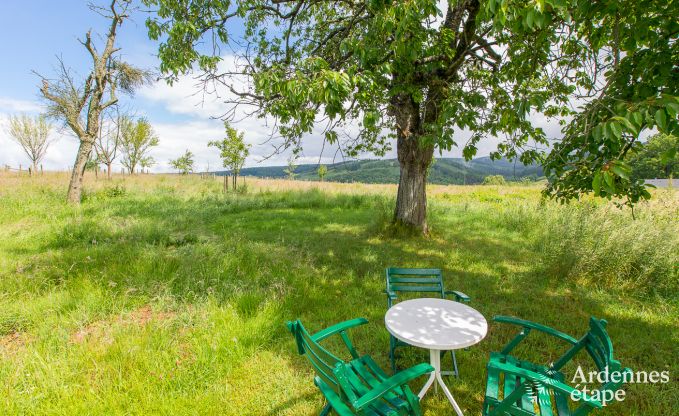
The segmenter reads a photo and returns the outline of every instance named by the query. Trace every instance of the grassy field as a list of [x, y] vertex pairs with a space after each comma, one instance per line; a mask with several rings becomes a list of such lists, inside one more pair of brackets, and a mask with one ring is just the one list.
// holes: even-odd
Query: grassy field
[[[371, 323], [352, 334], [357, 346], [387, 368], [388, 336], [383, 324], [386, 301], [382, 292], [385, 266], [440, 267], [444, 270], [447, 289], [462, 290], [472, 296], [472, 305], [487, 317], [504, 313], [541, 322], [577, 336], [585, 332], [589, 315], [607, 319], [619, 360], [635, 370], [672, 371], [670, 384], [630, 384], [625, 402], [612, 404], [605, 414], [655, 416], [675, 414], [679, 406], [679, 329], [676, 321], [679, 314], [679, 193], [657, 190], [654, 201], [636, 208], [636, 220], [611, 205], [588, 200], [566, 206], [541, 201], [538, 187], [430, 187], [430, 238], [396, 238], [387, 226], [395, 192], [394, 186], [250, 180], [241, 194], [222, 195], [220, 181], [161, 175], [117, 178], [112, 181], [88, 179], [86, 199], [80, 208], [64, 204], [67, 176], [54, 174], [31, 178], [0, 173], [0, 414], [124, 414], [317, 415], [323, 403], [312, 382], [311, 368], [297, 353], [283, 322], [300, 316], [311, 331], [344, 320], [364, 315]], [[480, 415], [487, 357], [509, 340], [515, 329], [492, 325], [485, 341], [458, 354], [462, 378], [448, 382], [465, 414]], [[565, 348], [533, 333], [519, 353], [540, 362], [549, 362]], [[427, 415], [453, 415], [444, 397], [431, 393], [422, 401]], [[427, 360], [425, 352], [411, 349], [399, 361], [404, 366]]]

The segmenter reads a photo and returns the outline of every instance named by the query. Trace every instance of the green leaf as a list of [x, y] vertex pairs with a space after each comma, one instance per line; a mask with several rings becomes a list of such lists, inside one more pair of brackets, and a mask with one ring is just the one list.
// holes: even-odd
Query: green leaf
[[670, 118], [676, 118], [679, 113], [679, 104], [673, 102], [666, 104], [666, 109], [667, 113], [672, 117]]
[[662, 130], [666, 130], [667, 126], [667, 117], [665, 112], [664, 109], [658, 109], [655, 114], [655, 120], [656, 122], [658, 127]]
[[627, 180], [629, 180], [629, 176], [628, 171], [625, 170], [624, 167], [618, 164], [614, 164], [613, 166], [612, 164], [611, 170], [618, 176]]
[[602, 176], [601, 172], [596, 172], [593, 179], [592, 184], [593, 189], [596, 196], [599, 196], [601, 191], [602, 177]]
[[615, 185], [614, 178], [610, 171], [605, 171], [604, 173], [603, 171], [604, 185], [604, 189], [610, 194], [614, 194], [615, 192]]
[[601, 140], [604, 135], [604, 129], [603, 125], [599, 124], [592, 129], [592, 134], [594, 138], [598, 141]]
[[618, 121], [624, 125], [626, 129], [634, 135], [636, 136], [638, 134], [638, 130], [631, 121], [626, 118], [618, 116], [614, 116], [613, 119]]
[[617, 122], [613, 121], [611, 122], [610, 123], [610, 127], [611, 131], [616, 138], [620, 139], [621, 137], [622, 132], [622, 128], [620, 124]]
[[632, 121], [638, 129], [640, 129], [642, 125], [643, 121], [643, 116], [639, 111], [631, 113], [629, 117], [631, 117]]
[[534, 18], [534, 12], [533, 10], [529, 10], [526, 16], [526, 17], [525, 21], [527, 26], [531, 29], [533, 28]]

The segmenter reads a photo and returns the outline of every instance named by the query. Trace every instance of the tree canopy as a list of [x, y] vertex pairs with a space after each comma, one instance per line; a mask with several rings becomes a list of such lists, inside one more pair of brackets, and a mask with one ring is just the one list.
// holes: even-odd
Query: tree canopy
[[151, 148], [158, 145], [159, 140], [147, 118], [141, 118], [135, 121], [127, 117], [121, 118], [121, 139], [120, 146], [123, 156], [120, 163], [126, 168], [130, 174], [134, 174], [138, 167], [150, 167], [154, 162], [153, 158], [149, 155]]
[[233, 184], [234, 190], [236, 189], [237, 179], [249, 153], [249, 145], [245, 143], [244, 136], [244, 132], [240, 132], [234, 128], [226, 121], [224, 125], [226, 133], [226, 137], [220, 141], [209, 141], [208, 146], [216, 147], [220, 152], [220, 157], [223, 163], [223, 166], [229, 168], [233, 177]]
[[679, 138], [676, 136], [659, 133], [649, 138], [645, 144], [637, 149], [632, 151], [629, 158], [629, 164], [632, 170], [632, 177], [639, 180], [647, 179], [660, 178], [665, 179], [671, 177], [676, 178], [679, 174]]
[[[349, 156], [368, 151], [383, 155], [396, 139], [401, 172], [395, 219], [424, 228], [426, 171], [436, 149], [443, 151], [459, 146], [468, 160], [476, 154], [479, 141], [488, 136], [501, 139], [491, 156], [543, 162], [550, 181], [546, 194], [564, 201], [590, 191], [604, 197], [626, 196], [633, 202], [649, 195], [639, 183], [630, 179], [624, 157], [643, 130], [655, 127], [665, 132], [677, 131], [679, 72], [677, 68], [677, 1], [655, 0], [630, 1], [548, 0], [531, 1], [465, 0], [442, 2], [442, 10], [436, 0], [389, 1], [271, 0], [195, 0], [187, 2], [145, 0], [157, 9], [156, 17], [147, 20], [150, 37], [160, 40], [161, 71], [171, 80], [198, 67], [206, 79], [226, 86], [232, 93], [229, 104], [252, 105], [254, 115], [275, 118], [275, 129], [286, 147], [300, 147], [303, 135], [312, 133], [315, 125], [324, 123], [324, 141], [340, 145]], [[531, 116], [539, 114], [562, 121], [564, 138], [551, 145], [543, 129], [531, 122]], [[227, 44], [237, 52], [237, 65], [231, 69], [220, 65], [222, 47]], [[243, 39], [236, 39], [230, 29], [236, 21], [245, 25]], [[458, 143], [460, 131], [471, 131], [471, 139]]]
[[176, 159], [170, 161], [170, 166], [177, 170], [177, 171], [183, 175], [186, 175], [194, 171], [194, 157], [193, 153], [187, 150], [184, 154]]
[[25, 114], [14, 116], [10, 116], [8, 132], [11, 138], [20, 145], [22, 149], [31, 162], [33, 175], [37, 172], [38, 166], [44, 157], [50, 144], [49, 136], [52, 129], [52, 125], [48, 120], [45, 115], [39, 115], [32, 117]]

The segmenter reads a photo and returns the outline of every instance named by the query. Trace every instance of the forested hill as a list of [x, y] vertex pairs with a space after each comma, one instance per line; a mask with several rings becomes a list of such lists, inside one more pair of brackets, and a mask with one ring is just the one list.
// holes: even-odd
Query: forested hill
[[[517, 161], [516, 163], [505, 160], [492, 161], [489, 157], [481, 157], [465, 163], [462, 158], [450, 158], [436, 159], [430, 170], [429, 182], [437, 184], [480, 184], [487, 175], [502, 175], [508, 180], [519, 180], [523, 178], [537, 179], [543, 175], [541, 168], [537, 166], [525, 166]], [[328, 170], [325, 180], [339, 182], [386, 183], [397, 183], [399, 178], [399, 165], [396, 159], [388, 160], [358, 160], [327, 165]], [[244, 168], [240, 175], [271, 178], [282, 178], [288, 176], [285, 172], [288, 166], [273, 166], [269, 167], [258, 167]], [[318, 180], [318, 164], [302, 164], [295, 169], [296, 179], [303, 180]], [[218, 176], [229, 172], [217, 172]]]

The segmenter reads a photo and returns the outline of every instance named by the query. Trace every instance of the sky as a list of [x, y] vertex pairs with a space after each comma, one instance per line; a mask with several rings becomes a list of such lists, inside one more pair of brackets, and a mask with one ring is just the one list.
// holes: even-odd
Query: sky
[[[90, 11], [85, 0], [1, 0], [0, 5], [0, 77], [0, 166], [8, 165], [15, 168], [28, 166], [29, 162], [18, 144], [14, 143], [7, 133], [7, 118], [20, 113], [37, 114], [44, 109], [38, 90], [39, 78], [33, 71], [48, 77], [53, 74], [58, 55], [78, 74], [86, 74], [89, 55], [79, 41], [90, 28], [93, 34], [105, 33], [108, 20]], [[224, 138], [223, 124], [217, 117], [229, 109], [217, 96], [201, 94], [197, 79], [187, 75], [171, 86], [161, 80], [138, 90], [133, 96], [122, 99], [123, 105], [139, 117], [147, 117], [159, 138], [159, 145], [150, 152], [156, 163], [151, 170], [155, 172], [171, 172], [169, 161], [189, 150], [195, 155], [196, 169], [200, 171], [221, 169], [221, 163], [215, 148], [208, 147], [207, 142]], [[146, 17], [143, 12], [137, 12], [121, 27], [117, 41], [124, 60], [136, 66], [153, 69], [158, 67], [157, 43], [148, 39], [144, 21]], [[245, 118], [234, 125], [245, 133], [245, 139], [252, 147], [245, 166], [272, 165], [286, 165], [289, 154], [272, 155], [274, 148], [267, 140], [271, 131], [264, 119]], [[57, 124], [43, 164], [46, 170], [66, 170], [74, 161], [79, 141], [66, 129]], [[320, 133], [316, 131], [303, 139], [303, 153], [296, 163], [328, 163], [343, 161], [334, 149], [323, 145]], [[490, 137], [481, 143], [477, 156], [485, 156], [496, 147], [497, 141]], [[534, 121], [545, 128], [549, 136], [558, 135], [558, 127], [541, 118]], [[443, 157], [461, 157], [461, 148], [444, 153]], [[462, 131], [456, 141], [463, 144], [470, 135]], [[384, 157], [395, 158], [395, 152], [391, 151]], [[116, 163], [113, 170], [118, 171], [122, 168]], [[370, 153], [360, 158], [375, 158]], [[102, 37], [94, 37], [101, 45]]]

